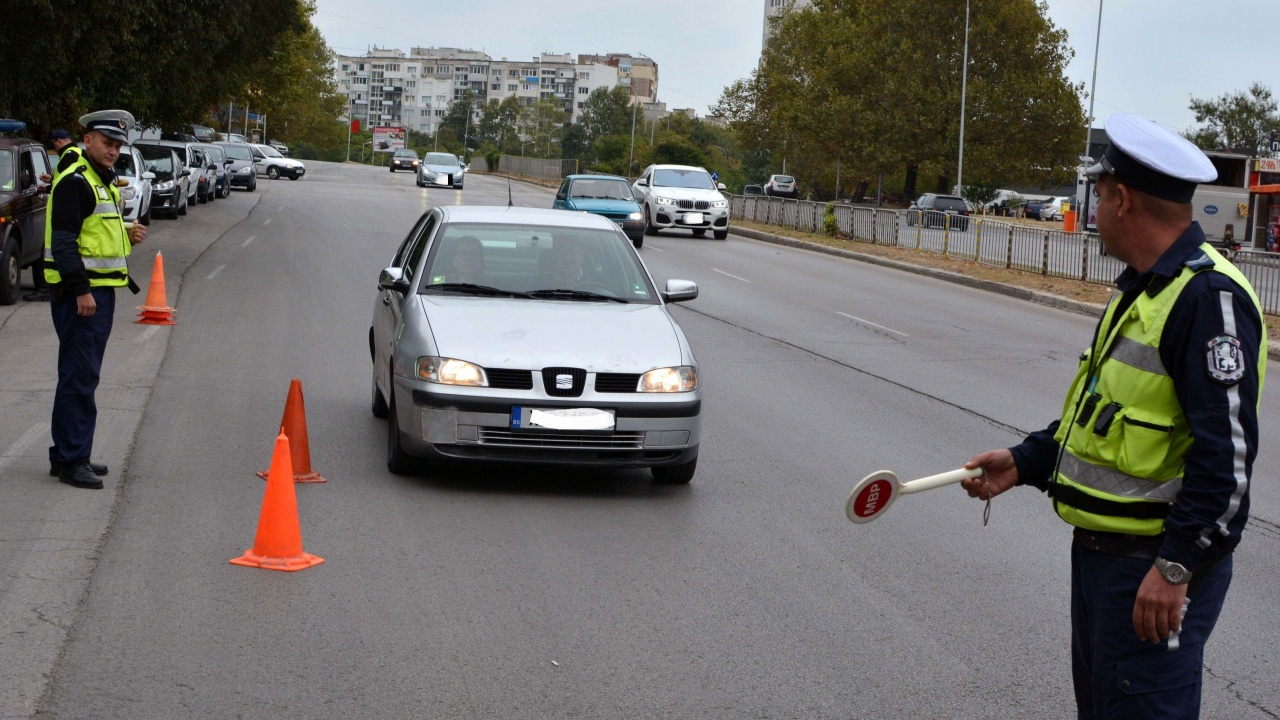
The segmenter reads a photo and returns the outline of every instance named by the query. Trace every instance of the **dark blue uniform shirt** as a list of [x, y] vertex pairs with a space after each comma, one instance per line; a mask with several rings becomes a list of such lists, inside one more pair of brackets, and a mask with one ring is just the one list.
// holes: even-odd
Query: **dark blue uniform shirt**
[[[1128, 267], [1115, 281], [1123, 295], [1120, 301], [1128, 306], [1140, 292], [1158, 292], [1181, 272], [1195, 272], [1172, 308], [1159, 344], [1159, 351], [1189, 425], [1193, 442], [1185, 457], [1181, 489], [1165, 522], [1165, 536], [1160, 556], [1183, 565], [1194, 572], [1222, 558], [1237, 546], [1249, 512], [1249, 483], [1258, 443], [1259, 353], [1267, 350], [1262, 344], [1262, 320], [1246, 291], [1220, 272], [1196, 272], [1213, 263], [1199, 248], [1206, 239], [1199, 225], [1194, 222], [1145, 274]], [[1011, 447], [1020, 481], [1047, 491], [1060, 450], [1053, 436], [1060, 422], [1055, 420], [1047, 429], [1030, 434], [1019, 446]], [[1239, 340], [1245, 375], [1235, 382], [1216, 380], [1211, 373], [1211, 350], [1215, 339], [1227, 334]]]

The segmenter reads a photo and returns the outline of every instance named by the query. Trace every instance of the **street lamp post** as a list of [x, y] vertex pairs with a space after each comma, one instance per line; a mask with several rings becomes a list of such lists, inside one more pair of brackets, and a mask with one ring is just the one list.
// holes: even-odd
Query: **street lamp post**
[[[638, 106], [634, 92], [635, 85], [634, 72], [634, 67], [633, 65], [631, 84], [631, 89], [633, 109], [633, 113], [631, 133], [631, 146], [627, 171], [628, 177], [632, 171], [634, 163], [634, 150], [635, 138], [636, 118]], [[652, 60], [653, 59], [643, 53], [637, 52], [638, 55]]]
[[1100, 35], [1102, 15], [1103, 0], [1099, 0], [1098, 22], [1095, 43], [1095, 54], [1090, 91], [1090, 105], [1089, 112], [1086, 122], [1086, 144], [1083, 156], [1086, 157], [1090, 156], [1090, 145], [1092, 125], [1094, 117], [1094, 103], [1096, 92], [1096, 83], [1098, 52], [1100, 44]]
[[962, 89], [958, 164], [957, 181], [958, 192], [963, 193], [963, 165], [965, 122], [965, 115], [967, 80], [967, 63], [970, 16], [970, 7], [969, 0], [966, 0], [965, 33], [962, 72]]

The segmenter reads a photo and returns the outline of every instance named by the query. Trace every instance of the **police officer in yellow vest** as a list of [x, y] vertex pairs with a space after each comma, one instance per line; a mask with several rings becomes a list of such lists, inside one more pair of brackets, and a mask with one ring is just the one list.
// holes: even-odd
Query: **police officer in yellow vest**
[[108, 467], [91, 461], [97, 408], [94, 398], [115, 308], [115, 288], [128, 286], [136, 293], [138, 288], [128, 276], [127, 258], [132, 245], [145, 239], [146, 228], [137, 224], [127, 228], [122, 218], [113, 167], [135, 119], [127, 111], [109, 110], [82, 115], [79, 122], [85, 127], [84, 150], [71, 162], [62, 162], [54, 178], [47, 213], [43, 272], [52, 292], [51, 311], [59, 342], [58, 375], [51, 424], [50, 472], [69, 485], [86, 488], [101, 488]]
[[1199, 718], [1203, 648], [1217, 620], [1232, 574], [1232, 555], [1248, 517], [1250, 476], [1258, 445], [1258, 406], [1267, 358], [1261, 306], [1247, 279], [1210, 246], [1192, 215], [1191, 201], [1197, 184], [1216, 179], [1215, 166], [1193, 144], [1158, 125], [1133, 115], [1116, 115], [1105, 122], [1110, 145], [1103, 160], [1086, 173], [1096, 180], [1097, 228], [1107, 252], [1128, 265], [1087, 349], [1057, 420], [1016, 447], [973, 456], [966, 466], [985, 468], [987, 478], [963, 481], [969, 496], [985, 499], [1024, 483], [1048, 492], [1058, 516], [1075, 527], [1072, 551], [1072, 669], [1079, 719]]

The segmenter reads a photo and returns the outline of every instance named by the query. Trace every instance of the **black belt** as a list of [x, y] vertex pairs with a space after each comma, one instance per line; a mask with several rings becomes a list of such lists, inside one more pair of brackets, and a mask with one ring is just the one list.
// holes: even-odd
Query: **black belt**
[[1073, 533], [1075, 542], [1088, 549], [1108, 554], [1143, 559], [1155, 559], [1163, 543], [1164, 535], [1148, 536], [1092, 531], [1076, 528]]

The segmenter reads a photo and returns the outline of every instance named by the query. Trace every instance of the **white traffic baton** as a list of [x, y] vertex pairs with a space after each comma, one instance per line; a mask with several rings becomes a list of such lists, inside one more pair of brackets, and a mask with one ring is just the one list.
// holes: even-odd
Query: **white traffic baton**
[[850, 521], [856, 524], [864, 524], [873, 521], [885, 513], [898, 496], [916, 493], [956, 483], [966, 479], [981, 477], [985, 472], [980, 468], [966, 469], [966, 467], [902, 483], [892, 471], [884, 470], [873, 473], [862, 479], [852, 490], [845, 503], [845, 514]]

